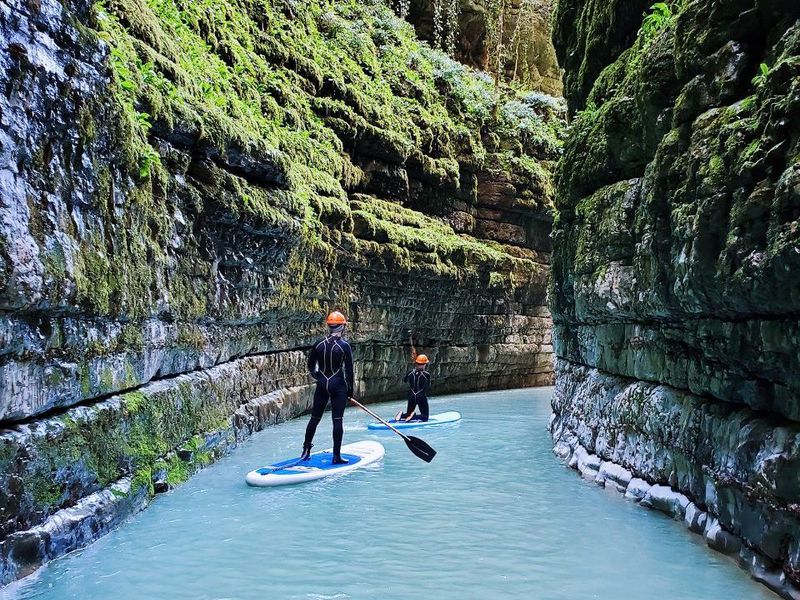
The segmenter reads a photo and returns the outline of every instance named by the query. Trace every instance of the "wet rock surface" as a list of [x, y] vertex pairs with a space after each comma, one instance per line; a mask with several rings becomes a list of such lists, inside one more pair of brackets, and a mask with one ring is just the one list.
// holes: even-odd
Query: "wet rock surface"
[[[621, 18], [622, 2], [603, 5], [578, 0], [558, 3], [555, 44], [567, 72], [564, 89], [574, 121], [557, 176], [551, 308], [554, 320], [554, 345], [558, 360], [553, 429], [560, 457], [568, 440], [632, 472], [626, 495], [682, 518], [691, 530], [705, 535], [710, 546], [727, 553], [762, 557], [780, 594], [794, 598], [800, 533], [797, 527], [800, 398], [798, 321], [800, 248], [797, 112], [800, 107], [800, 10], [796, 3], [698, 2], [671, 4], [658, 15], [642, 6]], [[760, 568], [742, 558], [756, 579]]]

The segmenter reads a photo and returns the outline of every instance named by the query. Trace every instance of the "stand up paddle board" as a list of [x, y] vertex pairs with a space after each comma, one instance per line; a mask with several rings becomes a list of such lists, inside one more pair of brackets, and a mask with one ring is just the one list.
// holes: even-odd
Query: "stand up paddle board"
[[385, 448], [377, 441], [365, 440], [341, 446], [341, 456], [350, 462], [341, 465], [332, 463], [333, 454], [331, 449], [313, 453], [308, 461], [301, 461], [299, 457], [286, 460], [251, 471], [246, 476], [247, 485], [265, 487], [292, 484], [315, 480], [332, 475], [343, 473], [362, 467], [380, 460], [384, 456]]
[[[461, 420], [461, 413], [454, 411], [447, 412], [429, 416], [428, 421], [398, 421], [393, 419], [388, 421], [391, 425], [397, 429], [408, 429], [433, 426], [438, 425], [455, 422]], [[388, 430], [389, 428], [382, 423], [370, 423], [367, 429], [374, 430]]]

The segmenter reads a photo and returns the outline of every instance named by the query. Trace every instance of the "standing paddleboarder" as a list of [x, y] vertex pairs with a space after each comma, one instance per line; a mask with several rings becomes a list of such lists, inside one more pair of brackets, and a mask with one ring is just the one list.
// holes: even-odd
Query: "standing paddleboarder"
[[343, 436], [343, 413], [348, 400], [353, 395], [354, 379], [352, 349], [347, 341], [342, 337], [347, 323], [345, 316], [337, 310], [329, 314], [326, 320], [329, 332], [327, 336], [313, 345], [308, 358], [308, 367], [310, 375], [317, 381], [311, 416], [306, 429], [302, 458], [309, 461], [314, 436], [327, 404], [331, 402], [333, 426], [333, 464], [346, 464], [348, 460], [341, 458], [341, 448]]

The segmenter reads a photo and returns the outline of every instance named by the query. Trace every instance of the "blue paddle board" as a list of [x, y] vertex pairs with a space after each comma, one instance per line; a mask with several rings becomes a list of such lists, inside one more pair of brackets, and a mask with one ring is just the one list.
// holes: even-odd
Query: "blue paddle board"
[[336, 465], [332, 463], [333, 454], [331, 449], [313, 453], [308, 461], [301, 461], [299, 457], [278, 462], [249, 472], [246, 476], [246, 483], [251, 486], [265, 487], [292, 484], [310, 481], [337, 474], [345, 473], [378, 461], [384, 456], [385, 450], [381, 444], [375, 441], [365, 440], [341, 446], [341, 457], [348, 460], [348, 464]]
[[[456, 422], [461, 419], [461, 413], [454, 411], [447, 412], [429, 416], [428, 421], [397, 421], [393, 419], [388, 421], [395, 428], [400, 430], [433, 426]], [[382, 423], [370, 423], [367, 429], [374, 430], [388, 430], [389, 428]]]

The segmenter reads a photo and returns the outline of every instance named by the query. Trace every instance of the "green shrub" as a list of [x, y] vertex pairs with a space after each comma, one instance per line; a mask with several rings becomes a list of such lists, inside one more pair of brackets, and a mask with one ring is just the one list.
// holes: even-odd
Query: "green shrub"
[[751, 81], [754, 86], [759, 88], [764, 86], [770, 69], [768, 65], [762, 62], [759, 66], [759, 72], [753, 77]]
[[671, 6], [665, 2], [658, 2], [650, 6], [650, 12], [644, 14], [644, 20], [638, 34], [646, 40], [650, 40], [661, 31], [666, 28], [672, 23], [673, 17], [673, 12]]

